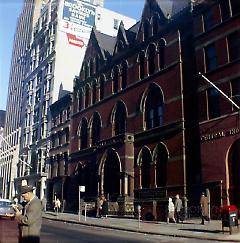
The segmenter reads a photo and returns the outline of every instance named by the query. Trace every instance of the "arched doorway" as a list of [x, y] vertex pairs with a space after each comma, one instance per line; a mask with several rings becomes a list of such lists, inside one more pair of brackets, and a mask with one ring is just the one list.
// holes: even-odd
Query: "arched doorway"
[[240, 205], [240, 198], [239, 194], [240, 190], [240, 140], [239, 140], [235, 142], [230, 149], [228, 157], [229, 183], [229, 196], [230, 204], [232, 204], [238, 206]]
[[101, 186], [102, 184], [101, 192], [108, 198], [112, 201], [116, 201], [120, 194], [120, 174], [121, 170], [119, 157], [117, 153], [113, 150], [108, 150], [106, 156], [106, 157], [102, 164], [101, 173]]
[[167, 164], [169, 156], [169, 155], [168, 151], [166, 147], [163, 143], [159, 143], [156, 147], [154, 151], [154, 160], [156, 164], [156, 183], [157, 187], [165, 187], [167, 183]]
[[142, 188], [150, 188], [151, 182], [151, 168], [152, 156], [150, 151], [148, 147], [144, 146], [142, 149], [141, 154], [141, 184]]

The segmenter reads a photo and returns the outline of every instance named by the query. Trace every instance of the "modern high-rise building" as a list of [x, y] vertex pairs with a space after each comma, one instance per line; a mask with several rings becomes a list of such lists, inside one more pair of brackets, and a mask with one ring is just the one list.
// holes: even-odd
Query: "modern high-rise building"
[[[22, 84], [21, 120], [21, 129], [19, 155], [21, 160], [26, 163], [19, 162], [17, 166], [17, 175], [15, 181], [16, 189], [24, 179], [31, 185], [36, 187], [36, 194], [41, 198], [43, 198], [46, 185], [47, 172], [46, 161], [48, 157], [49, 147], [48, 137], [50, 130], [50, 117], [49, 108], [58, 98], [59, 88], [70, 91], [73, 89], [73, 81], [76, 75], [79, 75], [80, 69], [93, 25], [99, 31], [112, 36], [117, 35], [119, 25], [122, 21], [126, 28], [132, 26], [136, 21], [132, 19], [101, 7], [104, 1], [57, 0], [49, 0], [47, 1], [42, 1], [39, 16], [35, 16], [31, 39], [23, 57], [25, 66]], [[89, 66], [93, 65], [89, 63]]]
[[14, 192], [13, 187], [14, 178], [16, 175], [16, 166], [19, 161], [18, 160], [19, 141], [20, 135], [21, 113], [22, 86], [22, 82], [24, 77], [25, 71], [25, 64], [23, 59], [25, 52], [29, 45], [31, 38], [32, 27], [37, 16], [40, 12], [39, 4], [41, 0], [25, 0], [23, 4], [23, 8], [21, 13], [17, 21], [16, 30], [14, 40], [11, 63], [9, 79], [8, 94], [6, 110], [6, 117], [4, 130], [3, 135], [2, 148], [0, 154], [0, 175], [3, 179], [3, 193], [2, 197], [9, 197], [13, 196]]

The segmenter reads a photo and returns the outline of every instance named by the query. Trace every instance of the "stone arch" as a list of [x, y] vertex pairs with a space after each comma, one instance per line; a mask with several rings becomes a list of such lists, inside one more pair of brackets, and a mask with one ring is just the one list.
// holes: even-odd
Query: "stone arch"
[[100, 188], [100, 194], [102, 194], [106, 197], [113, 201], [117, 201], [117, 199], [121, 194], [121, 176], [122, 168], [120, 158], [116, 150], [111, 148], [105, 151], [100, 161], [98, 175], [99, 173], [100, 179], [100, 185], [99, 190]]
[[227, 170], [227, 174], [226, 172], [227, 178], [227, 183], [229, 198], [229, 203], [232, 204], [237, 205], [235, 206], [240, 205], [240, 199], [239, 195], [240, 187], [240, 139], [238, 139], [232, 144], [227, 155], [227, 164], [226, 162]]
[[167, 185], [167, 164], [169, 157], [169, 152], [167, 147], [165, 144], [161, 142], [162, 143], [157, 144], [153, 151], [153, 159], [155, 167], [155, 185], [158, 187], [163, 187]]
[[139, 153], [138, 157], [138, 161], [137, 163], [140, 169], [140, 175], [139, 173], [140, 179], [140, 187], [143, 188], [150, 188], [151, 184], [151, 169], [152, 157], [151, 150], [146, 146], [144, 146]]

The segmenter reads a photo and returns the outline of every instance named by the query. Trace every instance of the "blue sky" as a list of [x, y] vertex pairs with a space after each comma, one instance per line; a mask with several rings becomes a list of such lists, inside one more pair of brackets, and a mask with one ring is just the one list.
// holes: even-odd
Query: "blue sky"
[[[23, 0], [0, 0], [0, 110], [5, 110], [6, 108], [7, 95], [10, 67], [12, 51], [13, 40], [16, 26], [17, 18], [22, 10]], [[105, 7], [107, 8], [138, 20], [140, 19], [145, 0], [105, 0]]]

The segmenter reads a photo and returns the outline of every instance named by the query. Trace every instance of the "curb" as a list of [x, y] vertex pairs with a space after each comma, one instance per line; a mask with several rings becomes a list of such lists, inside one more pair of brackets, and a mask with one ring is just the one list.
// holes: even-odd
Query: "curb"
[[74, 220], [62, 219], [43, 216], [43, 218], [50, 220], [68, 223], [75, 224], [83, 225], [91, 227], [91, 226], [101, 228], [117, 230], [129, 232], [153, 235], [167, 236], [172, 237], [184, 238], [206, 240], [212, 241], [211, 240], [222, 242], [240, 242], [240, 240], [234, 239], [221, 239], [214, 237], [204, 236], [199, 237], [192, 235], [184, 235], [172, 233], [154, 232], [146, 230], [140, 229], [123, 228], [123, 227], [111, 225], [101, 225], [93, 223], [78, 221]]

